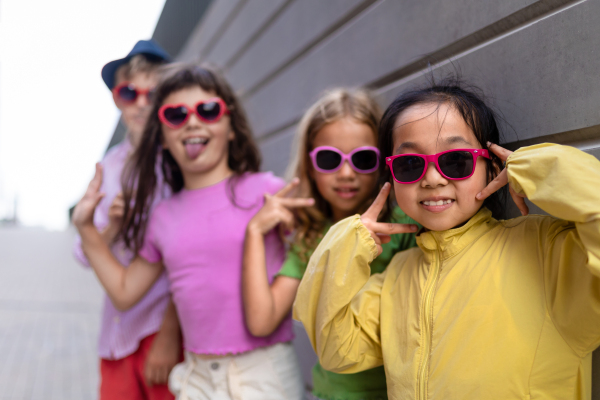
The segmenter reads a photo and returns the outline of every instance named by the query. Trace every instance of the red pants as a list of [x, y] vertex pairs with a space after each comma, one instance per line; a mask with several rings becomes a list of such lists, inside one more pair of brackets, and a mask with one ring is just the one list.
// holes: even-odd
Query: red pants
[[166, 384], [150, 386], [147, 385], [144, 376], [144, 366], [146, 358], [149, 352], [154, 338], [156, 334], [152, 334], [141, 341], [138, 349], [132, 354], [122, 359], [116, 360], [111, 360], [101, 359], [100, 368], [101, 379], [100, 390], [100, 400], [174, 400], [174, 396], [170, 393]]

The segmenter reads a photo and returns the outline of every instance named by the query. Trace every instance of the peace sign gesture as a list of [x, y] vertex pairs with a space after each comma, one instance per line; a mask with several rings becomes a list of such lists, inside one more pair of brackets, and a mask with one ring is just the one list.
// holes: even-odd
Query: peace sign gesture
[[97, 163], [95, 174], [92, 180], [91, 180], [85, 193], [74, 209], [72, 217], [73, 224], [79, 229], [87, 225], [93, 225], [93, 217], [95, 209], [100, 201], [105, 196], [100, 191], [102, 180], [103, 171], [100, 163]]
[[267, 193], [264, 195], [265, 199], [265, 203], [261, 209], [251, 220], [248, 225], [248, 230], [258, 232], [264, 235], [276, 226], [281, 223], [283, 228], [288, 230], [292, 230], [294, 226], [294, 216], [292, 210], [296, 208], [308, 207], [314, 205], [314, 199], [310, 198], [291, 198], [285, 197], [299, 184], [299, 179], [295, 178], [278, 192], [273, 195]]
[[[508, 182], [507, 168], [504, 168], [497, 177], [488, 184], [481, 192], [476, 195], [477, 200], [483, 200], [506, 185]], [[513, 188], [509, 184], [509, 190], [511, 197], [523, 216], [528, 215], [529, 209], [525, 201], [525, 196], [515, 192]], [[488, 142], [487, 144], [489, 149], [495, 154], [505, 163], [512, 151], [503, 148], [495, 144]]]
[[386, 182], [383, 186], [375, 200], [366, 212], [361, 215], [361, 221], [368, 230], [371, 236], [375, 241], [379, 255], [382, 251], [382, 244], [387, 243], [391, 240], [390, 234], [411, 233], [416, 232], [418, 228], [417, 225], [411, 224], [385, 223], [379, 222], [376, 221], [385, 204], [391, 189], [390, 183]]

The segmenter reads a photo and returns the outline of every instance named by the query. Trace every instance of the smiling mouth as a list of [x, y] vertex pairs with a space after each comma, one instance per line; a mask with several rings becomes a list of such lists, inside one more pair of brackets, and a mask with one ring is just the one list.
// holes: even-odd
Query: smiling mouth
[[429, 200], [420, 202], [422, 208], [430, 212], [439, 213], [444, 211], [452, 207], [455, 201], [454, 199], [445, 199], [441, 200]]
[[347, 199], [354, 197], [358, 192], [358, 189], [354, 188], [337, 188], [333, 190], [341, 197]]
[[188, 158], [192, 160], [198, 157], [203, 150], [206, 146], [210, 139], [206, 138], [194, 137], [190, 138], [184, 140], [183, 143], [185, 147]]
[[447, 200], [429, 201], [422, 201], [421, 203], [427, 206], [439, 206], [449, 204], [453, 202], [455, 200], [449, 199], [445, 199]]

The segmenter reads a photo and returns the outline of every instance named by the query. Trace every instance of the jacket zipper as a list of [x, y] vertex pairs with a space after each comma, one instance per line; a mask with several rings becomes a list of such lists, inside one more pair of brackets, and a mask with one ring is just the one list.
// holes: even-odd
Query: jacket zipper
[[417, 378], [417, 400], [426, 400], [427, 396], [427, 390], [428, 376], [427, 376], [431, 347], [433, 323], [432, 317], [433, 311], [433, 302], [436, 285], [441, 267], [441, 258], [439, 255], [439, 250], [436, 249], [435, 258], [432, 264], [432, 270], [427, 280], [424, 292], [423, 299], [421, 316], [422, 338], [422, 346], [420, 365]]

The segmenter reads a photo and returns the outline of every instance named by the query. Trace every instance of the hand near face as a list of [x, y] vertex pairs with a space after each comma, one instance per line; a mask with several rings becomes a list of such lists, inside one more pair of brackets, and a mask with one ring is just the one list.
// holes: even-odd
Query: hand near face
[[371, 236], [374, 240], [377, 247], [378, 255], [382, 253], [382, 244], [390, 242], [392, 234], [409, 233], [413, 233], [417, 231], [417, 226], [413, 224], [407, 224], [389, 223], [377, 222], [377, 219], [383, 208], [389, 195], [392, 186], [388, 183], [385, 183], [374, 201], [367, 211], [361, 215], [361, 220], [365, 227], [368, 229]]
[[93, 218], [95, 209], [105, 194], [100, 192], [102, 181], [102, 177], [103, 173], [101, 164], [97, 163], [94, 177], [90, 182], [84, 195], [75, 208], [72, 217], [73, 224], [79, 229], [86, 226], [91, 225], [93, 226]]
[[311, 198], [290, 198], [286, 197], [299, 183], [299, 179], [295, 178], [275, 195], [265, 194], [265, 203], [261, 209], [252, 219], [248, 225], [248, 229], [259, 232], [264, 235], [280, 223], [285, 230], [292, 230], [294, 227], [294, 220], [293, 209], [312, 206], [315, 200]]
[[[503, 187], [508, 184], [507, 168], [504, 168], [497, 177], [488, 184], [481, 192], [476, 195], [476, 200], [483, 200], [485, 199]], [[523, 216], [528, 215], [529, 211], [527, 204], [525, 202], [525, 196], [516, 193], [513, 188], [509, 184], [509, 190], [511, 197]], [[504, 162], [505, 162], [512, 152], [497, 145], [496, 144], [488, 143], [488, 148]]]

